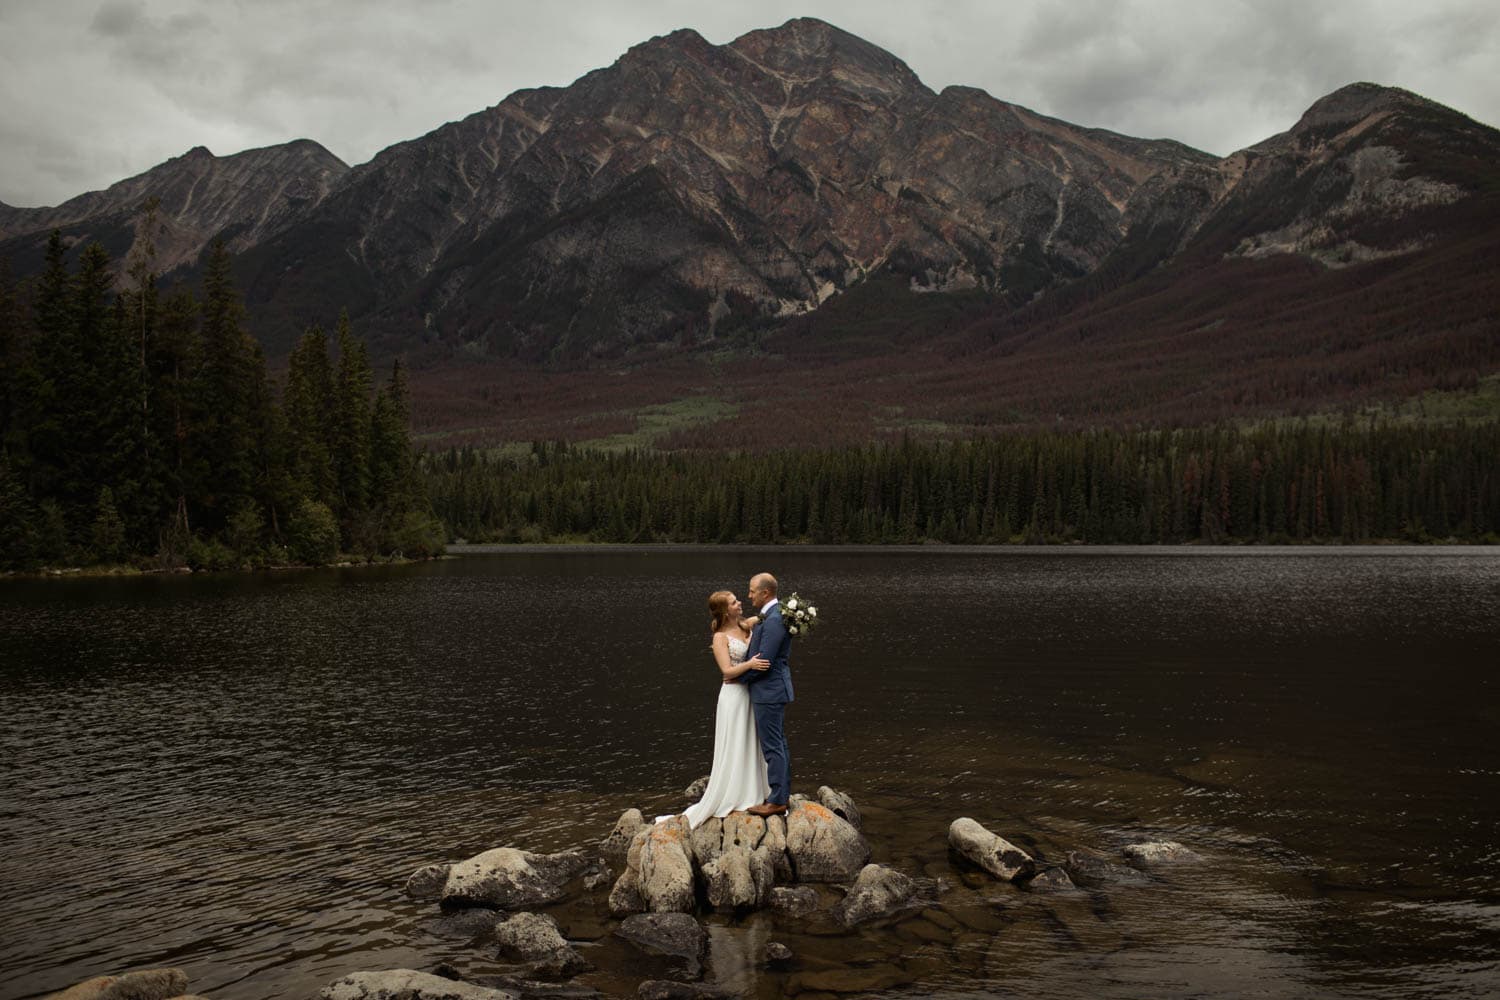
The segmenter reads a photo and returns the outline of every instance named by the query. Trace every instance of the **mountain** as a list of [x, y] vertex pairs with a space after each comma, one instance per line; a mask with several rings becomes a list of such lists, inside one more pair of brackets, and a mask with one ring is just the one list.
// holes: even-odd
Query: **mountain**
[[[52, 209], [0, 209], [0, 255], [34, 259], [49, 227], [102, 241], [118, 256], [130, 248], [135, 209], [148, 194], [161, 198], [160, 265], [190, 268], [209, 238], [228, 236], [259, 333], [273, 355], [284, 353], [304, 326], [347, 309], [380, 351], [412, 353], [434, 365], [505, 362], [510, 381], [537, 361], [577, 369], [604, 358], [659, 402], [703, 375], [662, 376], [668, 360], [704, 344], [748, 345], [798, 372], [813, 411], [862, 383], [865, 414], [919, 409], [941, 426], [989, 426], [1066, 416], [1151, 420], [1197, 419], [1470, 383], [1500, 361], [1494, 309], [1500, 245], [1500, 132], [1397, 88], [1355, 83], [1316, 102], [1290, 130], [1229, 156], [1067, 124], [964, 86], [931, 91], [894, 55], [822, 21], [802, 18], [716, 46], [689, 29], [647, 41], [567, 87], [529, 89], [349, 168], [309, 141], [217, 159], [198, 149], [138, 177]], [[495, 402], [478, 372], [449, 400], [428, 398], [436, 425], [531, 419], [548, 406], [533, 398], [524, 414]], [[574, 421], [614, 390], [557, 409], [551, 430], [573, 437]], [[761, 375], [715, 374], [725, 395], [755, 399]]]
[[23, 272], [27, 261], [39, 261], [49, 233], [58, 228], [73, 242], [98, 240], [122, 268], [137, 239], [136, 225], [148, 198], [159, 199], [154, 239], [157, 270], [166, 273], [194, 263], [213, 238], [223, 238], [232, 252], [242, 252], [265, 241], [322, 201], [350, 168], [318, 143], [306, 139], [218, 158], [201, 146], [107, 189], [84, 194], [52, 208], [16, 208], [0, 203], [0, 255], [21, 258]]

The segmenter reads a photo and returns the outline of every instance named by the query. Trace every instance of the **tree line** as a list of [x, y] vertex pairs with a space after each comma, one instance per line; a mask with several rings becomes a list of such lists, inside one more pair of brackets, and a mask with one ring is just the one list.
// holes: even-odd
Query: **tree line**
[[160, 290], [149, 244], [130, 259], [124, 288], [117, 289], [109, 256], [97, 242], [82, 248], [72, 269], [61, 234], [52, 233], [42, 274], [21, 286], [0, 270], [0, 570], [106, 564], [206, 568], [330, 562], [341, 552], [364, 558], [396, 552], [418, 557], [442, 550], [442, 527], [432, 517], [409, 440], [406, 381], [399, 360], [378, 392], [364, 346], [341, 315], [334, 334], [335, 355], [322, 328], [308, 329], [292, 354], [279, 400], [231, 277], [229, 253], [217, 242], [205, 257], [201, 295], [186, 287]]
[[1244, 429], [1227, 426], [1185, 430], [1040, 432], [939, 443], [902, 442], [850, 447], [741, 454], [633, 451], [607, 455], [560, 443], [539, 443], [520, 456], [465, 448], [425, 457], [422, 465], [434, 510], [453, 534], [474, 541], [535, 542], [558, 541], [756, 543], [1256, 543], [1430, 541], [1500, 542], [1500, 423], [1427, 426], [1349, 420], [1341, 425], [1301, 422]]

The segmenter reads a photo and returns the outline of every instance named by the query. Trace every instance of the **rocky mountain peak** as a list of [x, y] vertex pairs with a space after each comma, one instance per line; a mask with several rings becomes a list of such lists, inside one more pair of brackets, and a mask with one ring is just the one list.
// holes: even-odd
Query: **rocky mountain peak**
[[864, 90], [888, 93], [921, 92], [931, 94], [913, 71], [897, 57], [875, 45], [816, 18], [804, 17], [790, 20], [778, 27], [752, 31], [732, 41], [727, 47], [790, 83], [809, 84], [821, 78], [832, 78]]

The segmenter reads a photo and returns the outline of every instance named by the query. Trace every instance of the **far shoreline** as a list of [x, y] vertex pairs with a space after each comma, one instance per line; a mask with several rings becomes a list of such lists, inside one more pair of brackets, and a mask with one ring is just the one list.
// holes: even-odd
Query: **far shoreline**
[[558, 543], [450, 543], [447, 547], [448, 556], [526, 555], [563, 553], [641, 555], [677, 553], [709, 553], [899, 555], [998, 555], [1043, 556], [1047, 555], [1172, 556], [1183, 557], [1237, 555], [1260, 556], [1313, 555], [1485, 555], [1500, 556], [1500, 544], [1468, 543], [1413, 543], [1407, 542], [1340, 544], [1309, 543], [1268, 545], [1249, 544], [1233, 545], [1186, 544], [1162, 545], [1073, 544], [1033, 545], [1013, 544], [973, 545], [931, 543], [889, 544], [645, 543]]

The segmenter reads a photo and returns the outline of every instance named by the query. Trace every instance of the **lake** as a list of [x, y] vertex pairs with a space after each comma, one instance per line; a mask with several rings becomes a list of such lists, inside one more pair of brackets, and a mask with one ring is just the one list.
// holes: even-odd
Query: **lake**
[[[507, 970], [401, 891], [412, 869], [507, 844], [545, 852], [598, 842], [623, 810], [680, 811], [682, 788], [709, 768], [717, 677], [708, 653], [706, 594], [764, 569], [818, 602], [825, 626], [792, 652], [798, 699], [787, 714], [796, 792], [834, 785], [859, 802], [876, 860], [949, 886], [931, 907], [843, 938], [812, 935], [760, 913], [742, 921], [710, 916], [713, 976], [758, 996], [884, 991], [893, 996], [1158, 997], [1490, 997], [1500, 987], [1500, 549], [704, 549], [514, 550], [412, 566], [126, 579], [0, 581], [0, 904], [0, 999], [35, 997], [95, 975], [173, 964], [188, 970], [194, 991], [226, 1000], [307, 996], [350, 971], [449, 964], [472, 976]], [[1154, 836], [1179, 840], [1204, 856], [1137, 887], [1051, 898], [987, 880], [948, 858], [946, 829], [964, 815], [1050, 859]], [[573, 902], [555, 912], [602, 970], [616, 947], [599, 904]], [[789, 973], [755, 967], [766, 940], [786, 941], [801, 958]], [[631, 996], [640, 977], [598, 971], [580, 982]]]

